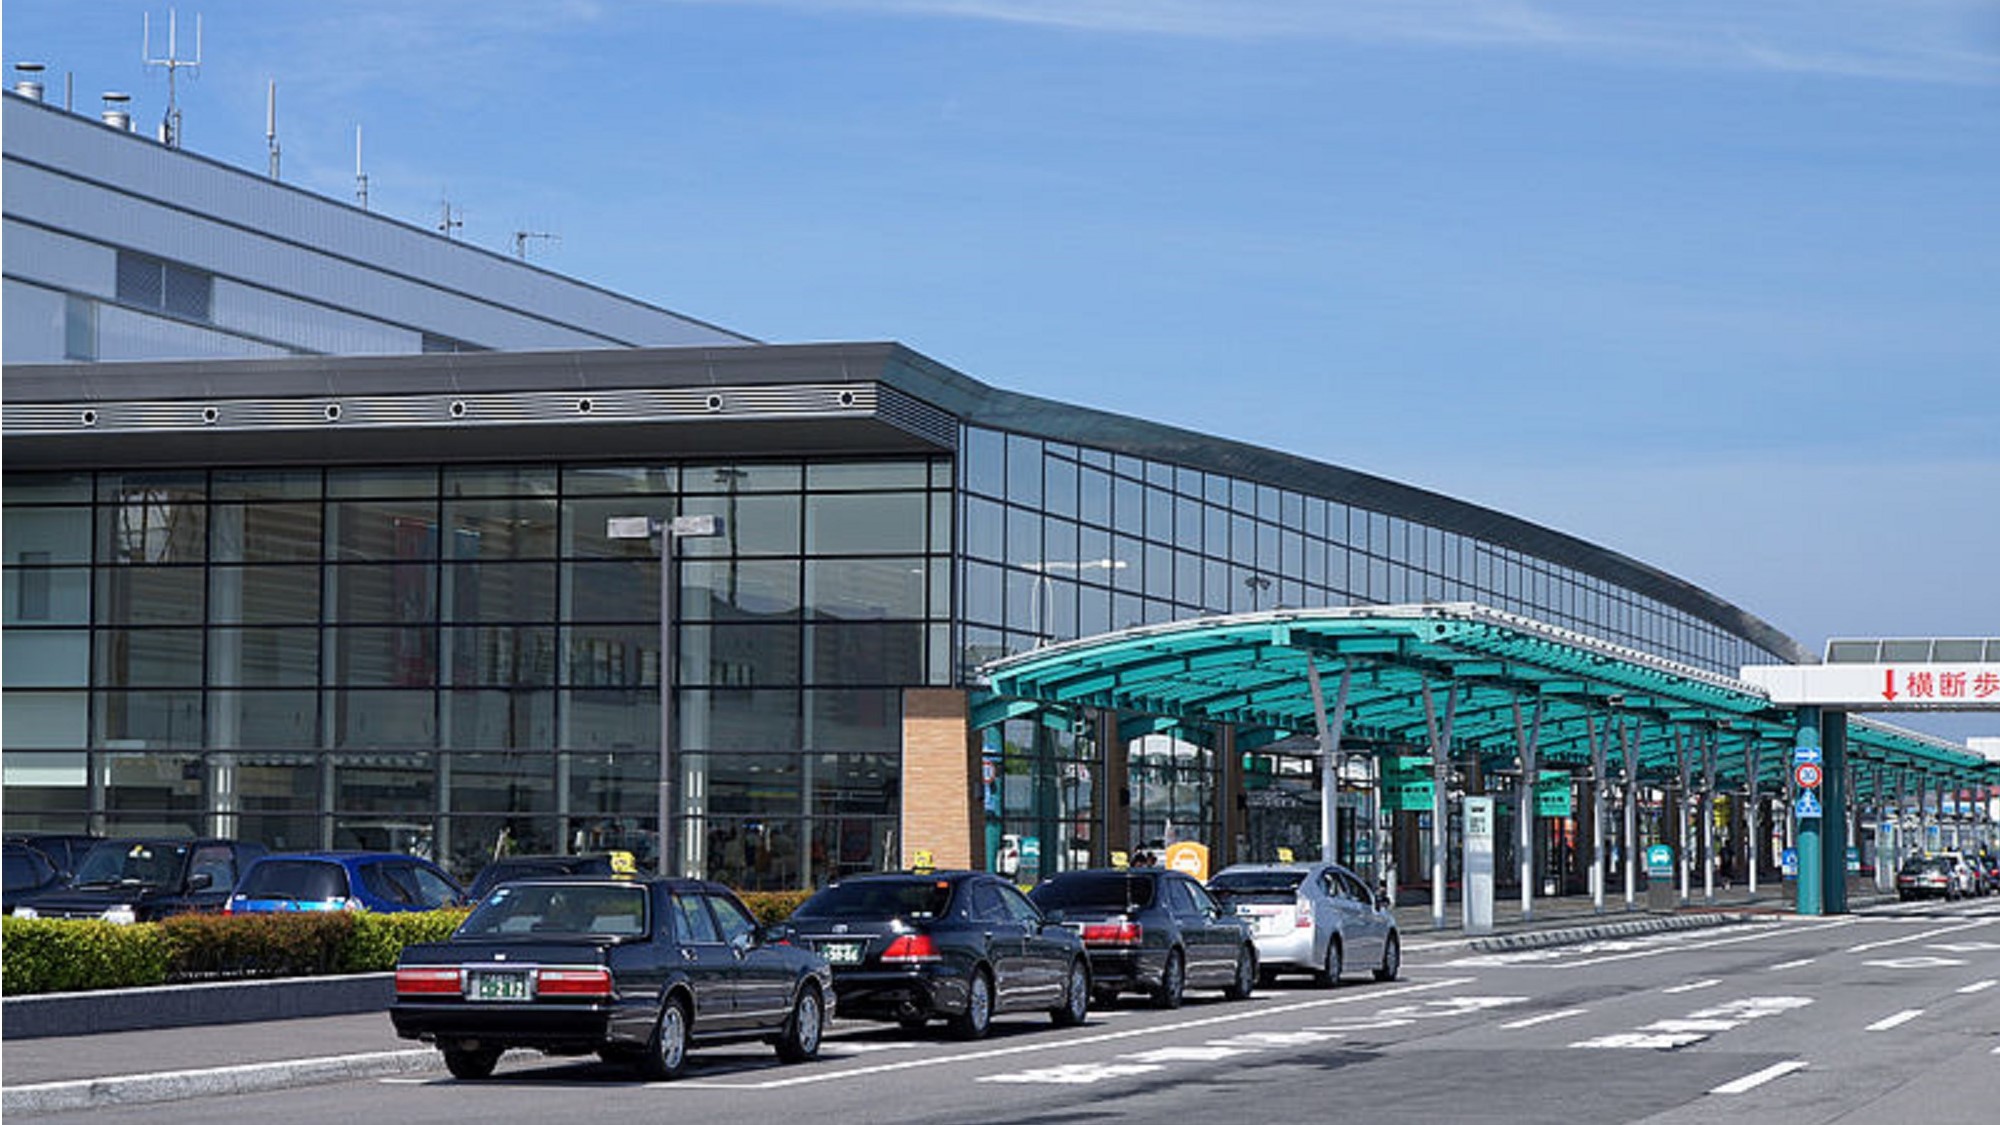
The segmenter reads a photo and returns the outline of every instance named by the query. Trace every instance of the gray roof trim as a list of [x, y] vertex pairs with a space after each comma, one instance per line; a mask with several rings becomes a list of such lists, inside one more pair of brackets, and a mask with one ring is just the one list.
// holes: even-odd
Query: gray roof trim
[[[303, 399], [323, 402], [373, 397], [451, 401], [454, 396], [571, 396], [682, 388], [745, 388], [782, 383], [834, 388], [875, 382], [902, 393], [880, 419], [933, 447], [949, 448], [938, 411], [969, 424], [1091, 446], [1225, 474], [1404, 517], [1556, 562], [1646, 596], [1727, 630], [1788, 661], [1814, 662], [1815, 656], [1772, 625], [1694, 585], [1613, 550], [1494, 510], [1373, 475], [1194, 431], [989, 387], [896, 343], [852, 343], [475, 353], [438, 355], [17, 366], [5, 371], [4, 448], [9, 468], [100, 457], [76, 448], [76, 430], [61, 435], [37, 429], [50, 406], [74, 414], [93, 404], [102, 412], [148, 404], [189, 404]], [[428, 434], [403, 447], [402, 456], [442, 454]], [[904, 416], [922, 403], [934, 413]], [[49, 440], [63, 443], [60, 448], [36, 448]], [[594, 434], [595, 452], [609, 434]]]

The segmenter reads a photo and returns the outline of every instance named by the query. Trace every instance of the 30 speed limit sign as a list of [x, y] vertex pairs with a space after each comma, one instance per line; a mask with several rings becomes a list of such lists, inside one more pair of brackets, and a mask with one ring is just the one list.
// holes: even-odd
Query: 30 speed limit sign
[[1822, 778], [1822, 767], [1818, 764], [1810, 762], [1796, 764], [1794, 776], [1798, 786], [1807, 789], [1814, 789], [1820, 786]]

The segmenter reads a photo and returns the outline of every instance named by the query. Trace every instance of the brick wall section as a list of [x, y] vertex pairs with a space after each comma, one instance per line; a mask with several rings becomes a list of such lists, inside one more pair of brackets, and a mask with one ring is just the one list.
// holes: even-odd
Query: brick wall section
[[978, 753], [968, 728], [968, 701], [966, 692], [952, 689], [909, 689], [904, 692], [902, 747], [903, 754], [901, 864], [908, 867], [919, 850], [930, 850], [939, 869], [983, 866], [983, 848], [974, 849], [979, 770]]

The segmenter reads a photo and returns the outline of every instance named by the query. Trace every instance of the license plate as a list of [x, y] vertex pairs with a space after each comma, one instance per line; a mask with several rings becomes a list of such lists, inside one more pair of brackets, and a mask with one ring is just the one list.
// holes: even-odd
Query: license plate
[[475, 972], [472, 976], [469, 998], [478, 1001], [516, 1001], [533, 999], [529, 974], [521, 972]]
[[819, 951], [830, 964], [859, 964], [862, 959], [862, 943], [850, 942], [825, 942], [820, 944]]

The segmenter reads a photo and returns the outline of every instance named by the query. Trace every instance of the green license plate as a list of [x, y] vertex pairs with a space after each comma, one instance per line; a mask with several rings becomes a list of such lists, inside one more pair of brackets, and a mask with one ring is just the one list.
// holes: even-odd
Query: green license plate
[[862, 942], [827, 942], [821, 943], [819, 950], [830, 964], [859, 964], [862, 959]]
[[532, 999], [532, 988], [529, 974], [522, 972], [479, 972], [473, 974], [469, 995], [470, 999], [481, 1001], [511, 1001]]

